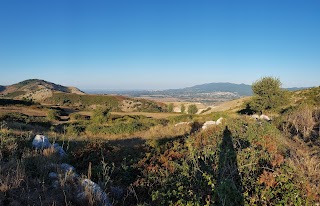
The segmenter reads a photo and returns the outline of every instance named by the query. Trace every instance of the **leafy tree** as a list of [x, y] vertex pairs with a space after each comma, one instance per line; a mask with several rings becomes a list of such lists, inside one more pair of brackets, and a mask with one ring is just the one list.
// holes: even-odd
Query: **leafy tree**
[[168, 112], [173, 112], [174, 108], [173, 102], [172, 104], [171, 102], [168, 106]]
[[188, 114], [196, 114], [198, 111], [198, 109], [196, 105], [194, 104], [192, 104], [188, 106]]
[[275, 109], [283, 105], [287, 102], [287, 96], [285, 91], [281, 89], [281, 85], [282, 85], [279, 79], [278, 78], [270, 77], [264, 77], [252, 83], [252, 88], [254, 95], [251, 102], [250, 103], [250, 107], [254, 110], [261, 113], [264, 111], [268, 110]]
[[97, 107], [93, 112], [92, 116], [92, 120], [97, 123], [101, 124], [106, 122], [106, 120], [107, 122], [110, 115], [111, 108], [107, 107]]
[[184, 104], [181, 104], [181, 113], [185, 113], [185, 111], [186, 109]]

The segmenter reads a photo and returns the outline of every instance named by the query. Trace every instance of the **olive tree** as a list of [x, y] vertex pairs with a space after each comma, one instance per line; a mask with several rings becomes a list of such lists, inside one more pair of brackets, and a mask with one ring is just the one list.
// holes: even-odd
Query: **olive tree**
[[275, 109], [283, 105], [287, 102], [287, 96], [285, 91], [281, 89], [281, 85], [282, 85], [279, 79], [278, 78], [270, 77], [263, 77], [252, 84], [253, 97], [250, 106], [252, 109], [258, 112], [262, 112], [268, 110]]

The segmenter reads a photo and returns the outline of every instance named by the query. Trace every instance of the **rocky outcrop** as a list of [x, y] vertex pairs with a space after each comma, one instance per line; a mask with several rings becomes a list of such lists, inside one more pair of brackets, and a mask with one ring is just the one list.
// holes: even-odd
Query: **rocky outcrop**
[[32, 146], [36, 149], [46, 149], [50, 147], [51, 147], [51, 143], [50, 143], [48, 138], [46, 136], [42, 135], [36, 135], [33, 140], [32, 142]]
[[260, 120], [271, 121], [271, 118], [269, 116], [262, 114], [260, 116], [256, 114], [252, 114], [254, 115], [251, 115], [251, 119], [252, 118], [256, 120]]
[[203, 124], [202, 129], [203, 130], [207, 129], [209, 126], [214, 125], [218, 125], [222, 124], [223, 119], [221, 116], [218, 120], [214, 121], [207, 121]]
[[[72, 201], [80, 205], [86, 205], [91, 204], [101, 206], [111, 206], [110, 200], [107, 195], [102, 189], [99, 185], [89, 179], [82, 177], [76, 173], [76, 169], [71, 165], [67, 163], [63, 163], [59, 164], [55, 163], [48, 163], [46, 167], [49, 171], [48, 176], [51, 181], [51, 187], [57, 189], [60, 187], [66, 191], [67, 191]], [[36, 135], [32, 142], [32, 146], [37, 150], [43, 151], [48, 149], [53, 148], [54, 153], [61, 157], [66, 156], [66, 153], [60, 145], [56, 143], [55, 144], [51, 144], [47, 136], [41, 135]]]

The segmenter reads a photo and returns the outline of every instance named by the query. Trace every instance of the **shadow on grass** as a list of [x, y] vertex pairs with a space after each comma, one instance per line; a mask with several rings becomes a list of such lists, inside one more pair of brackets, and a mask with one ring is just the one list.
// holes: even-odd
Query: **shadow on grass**
[[246, 104], [246, 108], [242, 109], [236, 112], [239, 114], [244, 115], [252, 115], [256, 113], [256, 111], [255, 111], [251, 108], [249, 104]]
[[243, 191], [242, 186], [241, 178], [239, 174], [238, 166], [237, 161], [237, 154], [234, 148], [232, 139], [232, 135], [227, 126], [226, 127], [223, 133], [223, 140], [220, 146], [220, 153], [219, 160], [218, 175], [217, 184], [218, 182], [217, 191], [217, 202], [221, 205], [229, 206], [232, 205], [244, 205], [244, 198], [242, 192]]

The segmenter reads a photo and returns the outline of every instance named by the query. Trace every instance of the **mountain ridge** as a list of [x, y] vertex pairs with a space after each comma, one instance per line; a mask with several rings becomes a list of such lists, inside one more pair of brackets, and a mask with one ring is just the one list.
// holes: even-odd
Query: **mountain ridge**
[[248, 96], [252, 95], [251, 85], [242, 84], [238, 84], [226, 82], [220, 82], [214, 83], [216, 82], [212, 83], [208, 83], [196, 85], [190, 87], [186, 87], [181, 89], [176, 89], [164, 90], [166, 91], [185, 92], [183, 93], [195, 92], [199, 93], [212, 92], [227, 92], [236, 93], [240, 96]]
[[80, 94], [85, 94], [84, 92], [79, 89], [75, 87], [70, 87], [64, 86], [47, 81], [39, 79], [28, 79], [11, 85], [5, 86], [0, 86], [0, 95], [4, 97], [7, 97], [19, 99], [26, 98], [24, 99], [42, 100], [51, 96], [55, 92], [71, 93]]

